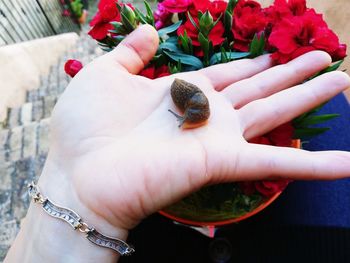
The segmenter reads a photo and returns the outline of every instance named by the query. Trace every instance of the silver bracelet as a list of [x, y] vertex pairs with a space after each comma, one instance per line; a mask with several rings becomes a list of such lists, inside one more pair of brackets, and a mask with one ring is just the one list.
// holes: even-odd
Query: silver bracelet
[[35, 203], [41, 204], [43, 209], [47, 214], [51, 216], [62, 220], [68, 223], [74, 229], [86, 234], [86, 238], [91, 242], [97, 245], [102, 247], [109, 248], [117, 252], [121, 255], [129, 255], [135, 252], [134, 248], [123, 241], [119, 239], [109, 237], [102, 234], [92, 227], [88, 226], [77, 213], [69, 209], [59, 206], [55, 204], [47, 198], [42, 195], [40, 191], [38, 186], [33, 182], [28, 185], [28, 192], [31, 197]]

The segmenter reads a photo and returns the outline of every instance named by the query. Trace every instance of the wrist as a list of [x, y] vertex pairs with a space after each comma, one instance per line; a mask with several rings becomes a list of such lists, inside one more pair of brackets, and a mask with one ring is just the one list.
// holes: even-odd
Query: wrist
[[[20, 232], [8, 255], [8, 262], [116, 262], [119, 257], [118, 253], [110, 249], [101, 247], [94, 244], [87, 240], [85, 234], [73, 229], [68, 223], [47, 214], [42, 208], [42, 204], [36, 204], [32, 202], [29, 209], [26, 217], [23, 221]], [[109, 236], [125, 241], [128, 235], [128, 231], [112, 225], [106, 220], [93, 211], [89, 210], [85, 204], [81, 202], [74, 186], [68, 179], [65, 174], [47, 159], [44, 170], [38, 183], [41, 193], [46, 197], [59, 206], [65, 207], [76, 212], [89, 226], [94, 228], [103, 234]], [[16, 254], [11, 252], [11, 250], [15, 251], [17, 250]], [[20, 246], [20, 250], [14, 248]]]
[[43, 195], [48, 198], [57, 205], [68, 208], [78, 213], [82, 220], [99, 231], [100, 232], [109, 236], [120, 237], [116, 235], [121, 235], [127, 237], [128, 230], [122, 228], [111, 223], [97, 211], [94, 211], [79, 198], [78, 189], [79, 185], [73, 181], [72, 176], [68, 175], [66, 171], [61, 168], [49, 159], [47, 159], [43, 172], [38, 182], [38, 185]]

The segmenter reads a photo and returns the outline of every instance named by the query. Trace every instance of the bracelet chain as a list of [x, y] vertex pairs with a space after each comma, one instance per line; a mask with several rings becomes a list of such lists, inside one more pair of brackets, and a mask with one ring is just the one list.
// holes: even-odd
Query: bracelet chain
[[28, 185], [28, 191], [29, 195], [35, 203], [41, 204], [45, 212], [51, 216], [62, 220], [66, 222], [73, 227], [73, 229], [86, 234], [86, 238], [91, 242], [99, 246], [108, 248], [112, 249], [122, 255], [129, 255], [136, 251], [134, 248], [123, 241], [122, 240], [106, 236], [100, 233], [92, 227], [91, 227], [85, 222], [82, 219], [76, 212], [67, 208], [61, 207], [55, 204], [47, 198], [42, 195], [40, 191], [38, 186], [33, 182]]

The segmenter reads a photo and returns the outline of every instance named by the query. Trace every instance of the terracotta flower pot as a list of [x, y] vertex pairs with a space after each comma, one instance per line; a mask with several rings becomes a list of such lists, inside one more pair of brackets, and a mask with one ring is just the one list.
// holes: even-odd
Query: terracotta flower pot
[[[181, 207], [172, 206], [161, 211], [159, 211], [160, 214], [176, 222], [190, 226], [201, 227], [212, 229], [221, 226], [239, 222], [252, 216], [258, 213], [270, 205], [274, 201], [275, 201], [282, 192], [281, 190], [273, 195], [267, 198], [265, 198], [257, 205], [249, 211], [244, 212], [237, 216], [232, 213], [232, 217], [228, 216], [223, 220], [221, 215], [215, 216], [216, 215], [203, 216], [203, 221], [200, 215], [201, 213], [204, 214], [206, 213], [200, 210], [196, 212], [199, 216], [192, 215], [186, 216], [186, 212], [181, 211]], [[301, 144], [300, 140], [294, 140], [292, 146], [292, 147], [297, 148], [301, 148]], [[210, 236], [213, 234], [209, 234]]]

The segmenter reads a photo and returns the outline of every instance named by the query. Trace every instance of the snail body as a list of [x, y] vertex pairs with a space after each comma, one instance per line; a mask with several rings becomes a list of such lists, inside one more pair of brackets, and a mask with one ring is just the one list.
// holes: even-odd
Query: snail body
[[179, 115], [174, 112], [170, 110], [169, 111], [176, 116], [179, 122], [179, 127], [183, 127], [183, 124], [187, 124], [191, 127], [196, 127], [201, 125], [205, 123], [208, 119], [210, 115], [209, 101], [203, 92], [195, 85], [180, 79], [175, 79], [171, 86], [171, 96], [174, 103], [178, 108], [179, 110], [183, 112], [183, 116]]

